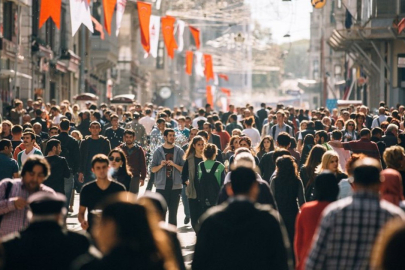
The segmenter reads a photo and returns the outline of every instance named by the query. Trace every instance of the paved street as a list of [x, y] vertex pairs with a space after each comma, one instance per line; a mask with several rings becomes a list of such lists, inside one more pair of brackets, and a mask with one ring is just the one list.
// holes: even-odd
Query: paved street
[[[184, 210], [181, 200], [178, 211], [178, 235], [182, 248], [184, 260], [187, 268], [190, 269], [190, 266], [194, 249], [195, 241], [195, 233], [191, 227], [191, 223], [184, 225]], [[74, 212], [69, 214], [67, 221], [67, 225], [69, 229], [74, 231], [78, 231], [82, 230], [77, 218], [79, 206], [79, 194], [75, 194], [74, 208]], [[140, 188], [140, 195], [144, 194], [147, 183], [147, 181], [144, 186]]]

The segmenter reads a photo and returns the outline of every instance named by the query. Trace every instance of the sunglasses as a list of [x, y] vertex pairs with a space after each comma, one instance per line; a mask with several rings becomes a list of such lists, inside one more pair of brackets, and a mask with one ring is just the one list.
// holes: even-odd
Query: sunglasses
[[[116, 157], [115, 160], [115, 162], [121, 162], [122, 159], [120, 157]], [[111, 155], [108, 159], [110, 160], [108, 161], [112, 161], [110, 162], [114, 161], [114, 157], [112, 156]]]

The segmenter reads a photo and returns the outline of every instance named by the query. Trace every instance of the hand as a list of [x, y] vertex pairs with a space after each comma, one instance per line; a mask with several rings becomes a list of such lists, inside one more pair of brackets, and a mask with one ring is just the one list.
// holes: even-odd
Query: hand
[[24, 199], [20, 197], [16, 197], [11, 199], [15, 202], [14, 203], [15, 207], [19, 210], [20, 210], [24, 209], [27, 205], [27, 201]]
[[188, 179], [185, 183], [186, 187], [187, 186], [189, 185], [189, 181]]
[[174, 164], [175, 163], [171, 160], [170, 160], [165, 163], [169, 166], [173, 166]]
[[142, 186], [144, 185], [144, 180], [142, 179], [139, 180], [139, 185]]
[[161, 166], [166, 166], [167, 164], [166, 160], [162, 160], [161, 162]]
[[81, 183], [85, 182], [84, 181], [84, 177], [83, 173], [79, 173], [78, 177], [78, 181]]
[[83, 230], [87, 230], [89, 226], [88, 222], [86, 221], [88, 220], [84, 220], [81, 222], [81, 226]]

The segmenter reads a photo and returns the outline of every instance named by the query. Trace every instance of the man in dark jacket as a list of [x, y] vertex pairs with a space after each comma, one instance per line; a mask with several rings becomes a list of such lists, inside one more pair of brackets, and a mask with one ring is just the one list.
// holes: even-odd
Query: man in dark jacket
[[258, 183], [256, 179], [255, 173], [252, 169], [244, 167], [240, 167], [231, 172], [231, 185], [227, 187], [227, 193], [233, 197], [225, 203], [212, 208], [205, 213], [201, 219], [202, 223], [197, 235], [197, 239], [192, 267], [194, 270], [205, 269], [274, 269], [282, 270], [285, 269], [292, 269], [292, 265], [289, 254], [290, 248], [288, 240], [284, 226], [280, 224], [277, 218], [277, 212], [268, 205], [256, 205], [251, 201], [255, 201], [259, 192]]
[[207, 132], [208, 134], [208, 143], [212, 143], [216, 145], [218, 149], [222, 149], [221, 144], [220, 136], [217, 135], [212, 133], [213, 126], [212, 128], [212, 126], [209, 122], [205, 122], [203, 126], [203, 130]]
[[62, 152], [60, 154], [61, 157], [65, 157], [68, 163], [69, 167], [71, 171], [71, 177], [65, 180], [65, 194], [69, 202], [73, 189], [74, 182], [73, 178], [77, 180], [77, 174], [79, 166], [80, 158], [78, 157], [79, 149], [79, 142], [67, 133], [70, 131], [70, 121], [64, 118], [59, 125], [60, 129], [60, 134], [54, 137], [56, 139], [60, 141], [61, 143]]
[[257, 111], [257, 116], [259, 120], [260, 126], [262, 126], [263, 122], [268, 116], [269, 111], [266, 109], [266, 105], [265, 103], [261, 103], [261, 109]]
[[60, 269], [62, 270], [70, 268], [70, 264], [78, 257], [86, 253], [89, 249], [90, 243], [87, 237], [81, 234], [69, 231], [63, 228], [65, 209], [64, 207], [66, 198], [61, 194], [53, 194], [45, 192], [36, 192], [28, 198], [28, 202], [33, 215], [30, 221], [30, 225], [23, 231], [12, 236], [3, 238], [2, 244], [4, 252], [3, 269], [17, 270], [30, 269], [38, 269], [47, 270]]
[[91, 170], [91, 160], [95, 155], [100, 154], [108, 155], [111, 149], [109, 140], [103, 136], [99, 135], [101, 131], [101, 125], [98, 121], [93, 121], [90, 125], [89, 129], [91, 133], [91, 136], [88, 136], [84, 139], [82, 141], [80, 145], [80, 162], [78, 171], [79, 173], [78, 179], [80, 183], [87, 183], [95, 179], [94, 175]]
[[34, 125], [36, 123], [40, 123], [42, 127], [42, 131], [44, 132], [48, 132], [47, 122], [44, 119], [43, 120], [41, 116], [43, 112], [41, 109], [37, 109], [36, 111], [35, 109], [35, 118], [31, 119], [31, 124]]
[[394, 124], [389, 124], [386, 131], [385, 135], [382, 137], [382, 141], [386, 144], [386, 147], [388, 147], [399, 144], [398, 143], [398, 126]]
[[135, 137], [135, 133], [132, 129], [128, 129], [124, 131], [124, 141], [126, 142], [118, 147], [123, 150], [127, 158], [127, 164], [131, 167], [132, 176], [129, 191], [137, 194], [139, 190], [139, 186], [143, 186], [146, 175], [146, 162], [145, 153], [142, 147], [135, 142], [136, 138]]
[[90, 124], [90, 112], [86, 110], [86, 111], [79, 113], [79, 117], [80, 115], [82, 116], [82, 120], [80, 124], [77, 128], [81, 133], [83, 136], [83, 137], [91, 134], [89, 130]]

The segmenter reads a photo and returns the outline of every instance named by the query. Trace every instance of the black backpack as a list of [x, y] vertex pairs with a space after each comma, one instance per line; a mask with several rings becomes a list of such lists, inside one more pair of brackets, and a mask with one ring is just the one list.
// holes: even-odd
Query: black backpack
[[219, 162], [215, 162], [209, 173], [206, 170], [204, 162], [200, 162], [201, 166], [202, 174], [196, 186], [197, 196], [200, 202], [203, 206], [208, 207], [215, 206], [217, 201], [220, 189], [220, 185], [218, 183], [215, 173], [217, 169], [220, 164]]

